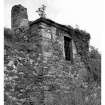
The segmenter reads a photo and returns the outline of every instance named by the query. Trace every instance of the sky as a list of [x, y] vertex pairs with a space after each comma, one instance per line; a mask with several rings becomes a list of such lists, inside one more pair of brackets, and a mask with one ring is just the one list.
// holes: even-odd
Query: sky
[[4, 0], [4, 20], [5, 18], [4, 25], [6, 27], [10, 27], [11, 25], [11, 10], [12, 6], [16, 5], [17, 4], [21, 4], [25, 7], [27, 8], [28, 16], [28, 17], [30, 21], [34, 20], [33, 21], [40, 17], [38, 15], [36, 12], [37, 9], [43, 4], [45, 4], [47, 6], [46, 10], [47, 18], [51, 19], [52, 20], [61, 24], [68, 25], [70, 25], [75, 28], [76, 27], [78, 26], [80, 30], [81, 29], [87, 31], [91, 36], [90, 45], [94, 46], [96, 48], [101, 52], [102, 37], [104, 34], [104, 0]]

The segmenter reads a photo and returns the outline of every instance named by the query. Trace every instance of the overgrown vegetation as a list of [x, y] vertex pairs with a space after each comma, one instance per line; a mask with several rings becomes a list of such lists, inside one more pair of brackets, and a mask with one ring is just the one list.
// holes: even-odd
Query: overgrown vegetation
[[[70, 69], [66, 62], [61, 62], [57, 63], [55, 60], [58, 59], [56, 56], [53, 56], [54, 60], [55, 64], [51, 63], [49, 58], [50, 65], [48, 66], [53, 70], [53, 73], [48, 75], [46, 79], [45, 77], [43, 76], [48, 73], [44, 72], [45, 74], [43, 74], [41, 61], [42, 61], [40, 53], [39, 55], [34, 52], [36, 51], [30, 50], [29, 51], [28, 46], [26, 43], [24, 46], [19, 43], [16, 47], [14, 47], [14, 43], [11, 43], [12, 36], [11, 31], [12, 30], [6, 29], [4, 33], [5, 35], [5, 41], [6, 43], [4, 47], [5, 48], [4, 63], [4, 84], [4, 105], [40, 105], [44, 105], [44, 102], [46, 101], [50, 102], [45, 105], [96, 105], [101, 105], [101, 55], [98, 51], [98, 50], [93, 47], [90, 47], [90, 51], [87, 54], [87, 59], [85, 59], [85, 65], [87, 68], [87, 72], [83, 70], [82, 64], [78, 61], [80, 61], [80, 57], [77, 58], [71, 67]], [[52, 92], [53, 96], [48, 95], [48, 99], [44, 100], [45, 96], [44, 95], [44, 88], [43, 83], [45, 83], [49, 85], [48, 92]], [[55, 48], [60, 50], [60, 49], [57, 43]], [[53, 97], [54, 96], [55, 97], [54, 102], [52, 102]], [[64, 91], [64, 88], [67, 88], [67, 91]], [[49, 68], [45, 68], [46, 72]], [[43, 66], [47, 66], [49, 65], [43, 65]], [[61, 76], [63, 77], [61, 79], [60, 75]], [[55, 52], [53, 53], [57, 53], [59, 52]], [[37, 59], [37, 60], [34, 59], [38, 58]], [[55, 70], [57, 69], [58, 71]]]
[[88, 98], [87, 97], [88, 102], [87, 100], [86, 105], [101, 105], [101, 55], [97, 49], [92, 46], [90, 46], [90, 50], [88, 54], [88, 57], [86, 65], [88, 71], [87, 73], [87, 77], [85, 78], [88, 85], [86, 86], [88, 86], [87, 91], [86, 93]]
[[101, 85], [101, 55], [98, 51], [98, 50], [91, 46], [90, 47], [90, 51], [88, 57], [89, 55], [88, 66], [88, 71], [90, 74], [89, 79], [90, 77], [89, 82], [91, 82], [92, 81], [98, 83], [96, 84]]

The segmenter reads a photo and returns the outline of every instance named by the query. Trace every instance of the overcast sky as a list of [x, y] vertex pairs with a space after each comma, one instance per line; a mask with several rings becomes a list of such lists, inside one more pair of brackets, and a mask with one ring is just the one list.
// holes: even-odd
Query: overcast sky
[[28, 12], [28, 16], [29, 20], [34, 20], [40, 17], [38, 15], [35, 11], [44, 3], [47, 7], [46, 9], [47, 17], [48, 18], [61, 24], [70, 25], [74, 27], [77, 25], [80, 27], [78, 28], [85, 30], [91, 34], [91, 39], [90, 44], [94, 46], [99, 49], [100, 53], [101, 52], [101, 48], [100, 50], [101, 44], [101, 40], [104, 33], [103, 30], [104, 32], [104, 0], [4, 0], [4, 7], [5, 27], [10, 27], [11, 25], [11, 7], [16, 4], [21, 4], [26, 7]]

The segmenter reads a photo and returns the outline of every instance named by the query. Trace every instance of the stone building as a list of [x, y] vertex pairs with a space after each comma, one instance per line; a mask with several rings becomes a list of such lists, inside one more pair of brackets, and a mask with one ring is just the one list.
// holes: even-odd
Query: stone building
[[[86, 56], [89, 49], [89, 43], [90, 35], [87, 33], [81, 30], [75, 29], [70, 26], [59, 24], [49, 19], [41, 17], [38, 19], [34, 21], [30, 21], [28, 20], [27, 9], [20, 5], [16, 5], [12, 8], [11, 15], [11, 29], [13, 32], [11, 44], [8, 44], [7, 40], [6, 42], [5, 40], [5, 46], [9, 46], [14, 52], [16, 51], [20, 53], [20, 55], [18, 55], [18, 58], [22, 56], [23, 52], [25, 56], [27, 55], [30, 60], [30, 65], [33, 65], [33, 74], [37, 75], [37, 79], [32, 81], [38, 81], [38, 83], [34, 84], [33, 89], [34, 89], [32, 93], [28, 93], [32, 100], [33, 104], [34, 105], [83, 105], [83, 101], [81, 89], [81, 85], [83, 79], [81, 75], [82, 75], [82, 72], [86, 72], [86, 68], [85, 66], [84, 59]], [[78, 69], [74, 69], [77, 65]], [[13, 57], [15, 56], [13, 55], [9, 55]], [[6, 47], [5, 48], [7, 51]], [[17, 69], [18, 71], [18, 66]], [[75, 74], [77, 73], [78, 75]]]

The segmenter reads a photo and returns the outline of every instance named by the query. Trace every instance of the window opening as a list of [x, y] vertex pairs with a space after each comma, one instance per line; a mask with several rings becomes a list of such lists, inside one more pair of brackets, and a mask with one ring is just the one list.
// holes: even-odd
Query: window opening
[[72, 42], [70, 38], [65, 36], [64, 37], [64, 43], [65, 55], [65, 59], [70, 61], [71, 59], [72, 61], [72, 45], [71, 47]]

